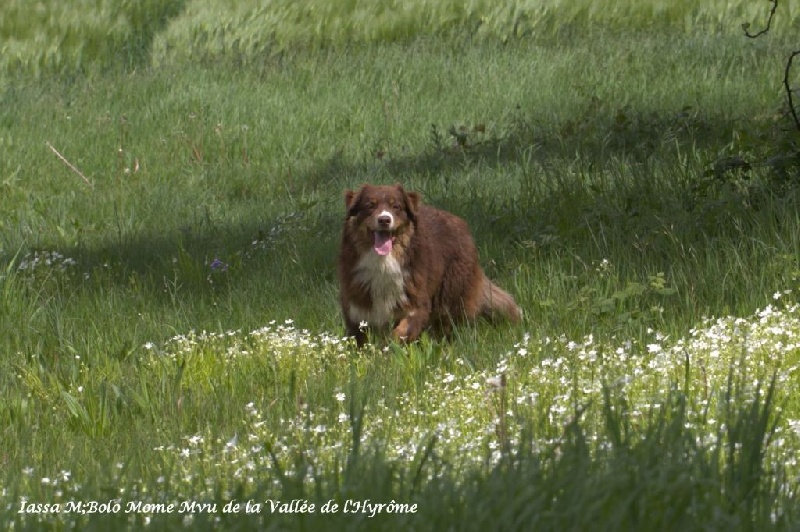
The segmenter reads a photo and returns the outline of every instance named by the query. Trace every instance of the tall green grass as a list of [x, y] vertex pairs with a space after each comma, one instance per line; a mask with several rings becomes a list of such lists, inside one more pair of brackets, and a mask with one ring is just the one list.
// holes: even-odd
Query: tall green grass
[[[689, 33], [704, 32], [735, 34], [742, 23], [765, 23], [769, 6], [744, 1], [716, 0], [698, 4], [687, 1], [623, 2], [569, 1], [547, 2], [514, 1], [496, 2], [477, 0], [469, 2], [415, 0], [411, 2], [326, 1], [220, 2], [147, 0], [116, 2], [40, 2], [33, 7], [23, 0], [12, 0], [5, 5], [0, 34], [3, 38], [1, 71], [39, 74], [82, 71], [89, 69], [128, 68], [179, 61], [221, 58], [238, 62], [256, 62], [300, 49], [345, 48], [354, 44], [409, 42], [421, 35], [506, 43], [518, 40], [559, 38], [566, 42], [582, 34], [593, 34], [594, 29], [618, 27], [620, 20], [628, 30], [655, 32], [670, 30]], [[772, 31], [789, 31], [796, 26], [799, 5], [795, 2], [782, 2]]]

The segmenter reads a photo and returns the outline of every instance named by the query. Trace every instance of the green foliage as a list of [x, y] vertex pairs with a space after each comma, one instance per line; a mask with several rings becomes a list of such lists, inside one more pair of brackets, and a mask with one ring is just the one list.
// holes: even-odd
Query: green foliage
[[[257, 63], [268, 57], [297, 50], [392, 42], [407, 42], [420, 35], [507, 42], [530, 38], [568, 38], [596, 27], [613, 27], [623, 20], [628, 28], [649, 31], [673, 30], [737, 32], [741, 23], [765, 19], [767, 8], [753, 2], [718, 0], [705, 2], [675, 1], [634, 2], [558, 1], [545, 4], [513, 0], [500, 2], [477, 0], [471, 2], [418, 0], [397, 2], [375, 2], [360, 0], [331, 2], [316, 0], [299, 3], [289, 0], [265, 3], [256, 1], [128, 0], [118, 2], [103, 0], [42, 1], [33, 6], [24, 0], [6, 2], [0, 28], [3, 44], [0, 71], [42, 74], [82, 71], [94, 68], [128, 68], [151, 64], [169, 64], [176, 60], [217, 58], [244, 63]], [[773, 32], [795, 27], [799, 5], [795, 2], [782, 2], [781, 10], [773, 25]]]
[[46, 1], [32, 4], [23, 0], [11, 0], [4, 4], [3, 17], [0, 21], [0, 35], [3, 41], [2, 49], [3, 55], [2, 68], [6, 73], [24, 72], [38, 75], [64, 72], [69, 73], [96, 68], [129, 68], [148, 63], [151, 45], [156, 34], [164, 28], [170, 19], [182, 12], [184, 1], [144, 0], [104, 1], [90, 0], [77, 0], [69, 2]]

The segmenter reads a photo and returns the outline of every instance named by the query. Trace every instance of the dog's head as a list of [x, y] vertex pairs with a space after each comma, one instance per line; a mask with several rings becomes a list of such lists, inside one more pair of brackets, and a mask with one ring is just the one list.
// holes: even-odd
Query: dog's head
[[366, 184], [357, 191], [345, 191], [345, 200], [347, 211], [347, 218], [346, 222], [360, 232], [370, 244], [372, 248], [378, 255], [385, 256], [391, 253], [397, 236], [406, 232], [416, 222], [416, 212], [420, 202], [420, 195], [415, 192], [406, 192], [399, 184], [392, 186], [378, 186]]

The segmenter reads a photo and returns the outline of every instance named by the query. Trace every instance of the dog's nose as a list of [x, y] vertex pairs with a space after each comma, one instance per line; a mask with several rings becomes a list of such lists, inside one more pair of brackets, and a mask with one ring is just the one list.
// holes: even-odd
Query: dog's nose
[[377, 221], [379, 226], [388, 228], [391, 224], [392, 220], [391, 216], [387, 215], [380, 215], [382, 216], [378, 216]]

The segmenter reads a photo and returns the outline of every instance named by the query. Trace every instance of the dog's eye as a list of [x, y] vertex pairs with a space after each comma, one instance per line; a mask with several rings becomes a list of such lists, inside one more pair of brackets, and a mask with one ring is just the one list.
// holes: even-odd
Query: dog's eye
[[366, 203], [366, 208], [369, 209], [374, 209], [376, 205], [376, 202], [372, 200], [368, 200]]
[[398, 203], [394, 203], [392, 206], [392, 208], [396, 211], [400, 211], [401, 209], [401, 205]]

